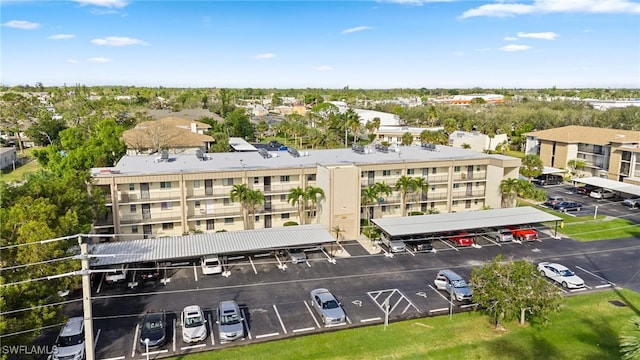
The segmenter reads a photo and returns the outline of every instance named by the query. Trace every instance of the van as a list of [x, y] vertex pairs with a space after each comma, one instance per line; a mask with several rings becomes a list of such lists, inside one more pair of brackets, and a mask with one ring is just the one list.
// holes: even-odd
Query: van
[[52, 360], [80, 360], [84, 359], [85, 351], [84, 322], [83, 317], [73, 317], [68, 319], [67, 323], [65, 325], [61, 330], [56, 340], [52, 356]]
[[389, 251], [393, 253], [402, 252], [406, 251], [405, 243], [402, 240], [392, 239], [385, 235], [382, 235], [381, 238], [383, 243], [389, 250]]
[[220, 260], [217, 255], [210, 255], [202, 258], [201, 261], [202, 272], [206, 275], [222, 273], [222, 265]]

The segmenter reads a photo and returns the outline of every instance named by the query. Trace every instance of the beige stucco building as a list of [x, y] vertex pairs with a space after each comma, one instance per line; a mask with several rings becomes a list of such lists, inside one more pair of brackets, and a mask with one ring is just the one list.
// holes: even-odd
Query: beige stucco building
[[318, 222], [330, 230], [339, 227], [346, 239], [359, 236], [360, 221], [364, 214], [361, 204], [361, 189], [382, 181], [395, 189], [390, 196], [382, 195], [374, 210], [376, 217], [402, 216], [401, 196], [394, 186], [401, 176], [422, 177], [430, 184], [427, 194], [410, 194], [405, 205], [408, 211], [428, 212], [430, 207], [442, 213], [480, 210], [484, 207], [500, 208], [499, 183], [506, 178], [517, 178], [521, 160], [512, 157], [486, 154], [444, 146], [429, 148], [410, 146], [394, 150], [367, 148], [363, 153], [345, 149], [302, 151], [294, 155], [285, 151], [269, 153], [243, 152], [205, 154], [203, 160], [189, 154], [172, 154], [168, 160], [159, 162], [152, 156], [124, 156], [115, 167], [92, 169], [93, 185], [104, 191], [108, 213], [94, 224], [95, 233], [124, 235], [117, 238], [171, 236], [196, 231], [209, 232], [244, 229], [240, 203], [230, 201], [230, 192], [236, 184], [244, 184], [265, 194], [265, 203], [258, 208], [253, 219], [255, 228], [279, 227], [289, 220], [301, 223], [296, 207], [286, 201], [291, 188], [314, 186], [323, 189], [325, 196], [314, 213], [307, 212], [305, 224]]

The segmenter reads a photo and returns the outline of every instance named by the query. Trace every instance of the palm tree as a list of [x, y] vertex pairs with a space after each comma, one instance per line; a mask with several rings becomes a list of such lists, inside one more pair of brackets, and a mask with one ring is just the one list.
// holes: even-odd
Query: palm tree
[[[357, 142], [358, 131], [362, 128], [361, 119], [357, 113], [353, 109], [349, 109], [344, 115], [345, 122], [344, 126], [350, 130], [353, 136], [353, 143]], [[345, 138], [345, 145], [347, 140]]]
[[296, 206], [298, 212], [300, 226], [305, 223], [304, 210], [306, 207], [306, 193], [301, 187], [291, 188], [287, 198], [287, 202], [291, 204], [292, 206]]
[[413, 135], [409, 132], [407, 132], [403, 134], [401, 138], [401, 144], [405, 146], [408, 146], [412, 144], [413, 142]]
[[370, 206], [378, 202], [378, 194], [376, 190], [375, 185], [371, 185], [366, 187], [361, 190], [361, 202], [365, 209], [365, 217], [367, 221], [367, 226], [370, 220], [373, 215], [372, 215]]
[[230, 193], [230, 200], [234, 202], [240, 202], [242, 210], [244, 230], [253, 229], [253, 221], [250, 221], [258, 206], [264, 203], [265, 198], [263, 193], [259, 190], [254, 190], [250, 189], [244, 184], [234, 185]]
[[[305, 199], [311, 202], [310, 211], [311, 214], [315, 213], [317, 206], [317, 204], [325, 198], [325, 194], [322, 188], [311, 186], [307, 186], [305, 193]], [[319, 222], [319, 218], [316, 213], [316, 222]]]
[[417, 177], [413, 179], [414, 183], [414, 188], [416, 192], [417, 190], [417, 199], [418, 205], [423, 199], [426, 200], [426, 196], [429, 189], [429, 183], [422, 177]]
[[580, 159], [572, 159], [567, 162], [567, 166], [568, 166], [570, 170], [572, 175], [577, 175], [577, 170], [582, 170], [586, 166], [586, 162], [584, 160]]
[[629, 331], [620, 336], [620, 351], [622, 355], [622, 360], [634, 360], [640, 358], [640, 317], [635, 317], [631, 319], [634, 326], [632, 331]]
[[415, 192], [415, 183], [412, 178], [404, 175], [398, 179], [395, 186], [396, 190], [400, 191], [401, 195], [402, 216], [406, 216], [407, 198], [409, 193]]
[[259, 190], [250, 190], [247, 194], [246, 200], [248, 224], [249, 224], [249, 230], [254, 228], [255, 215], [257, 208], [265, 202], [265, 197], [263, 193]]
[[515, 207], [515, 199], [517, 195], [518, 190], [520, 186], [518, 179], [513, 178], [509, 178], [501, 181], [499, 188], [502, 196], [502, 202], [503, 206], [510, 207]]
[[544, 168], [543, 163], [539, 156], [534, 154], [529, 154], [524, 156], [522, 160], [522, 165], [520, 168], [520, 174], [526, 177], [531, 181], [531, 179], [542, 174]]
[[373, 186], [376, 196], [378, 205], [380, 208], [383, 199], [381, 196], [383, 195], [390, 196], [392, 192], [392, 188], [387, 184], [384, 182], [380, 182], [382, 183], [375, 183]]

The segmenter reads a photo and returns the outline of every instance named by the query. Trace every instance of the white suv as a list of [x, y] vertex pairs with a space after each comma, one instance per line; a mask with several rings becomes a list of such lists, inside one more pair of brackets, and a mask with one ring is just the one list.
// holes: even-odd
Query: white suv
[[53, 360], [80, 360], [84, 359], [85, 355], [84, 318], [80, 317], [71, 317], [62, 329], [57, 338], [54, 347], [52, 357]]

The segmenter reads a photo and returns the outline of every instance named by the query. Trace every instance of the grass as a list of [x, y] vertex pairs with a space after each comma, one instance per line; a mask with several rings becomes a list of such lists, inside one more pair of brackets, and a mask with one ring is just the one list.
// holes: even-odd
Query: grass
[[580, 241], [591, 241], [615, 239], [633, 237], [640, 237], [640, 227], [634, 222], [624, 219], [607, 219], [603, 220], [569, 224], [559, 231], [565, 235]]
[[[610, 290], [601, 292], [569, 297], [560, 313], [552, 315], [550, 324], [528, 324], [521, 326], [514, 322], [504, 323], [504, 330], [496, 331], [487, 317], [477, 312], [455, 314], [452, 322], [447, 316], [423, 318], [399, 322], [392, 322], [386, 330], [380, 325], [338, 331], [224, 349], [211, 352], [180, 356], [174, 359], [188, 360], [231, 359], [254, 359], [258, 357], [262, 360], [313, 359], [531, 359], [620, 359], [618, 338], [621, 330], [631, 329], [630, 317], [639, 314], [640, 294], [627, 290]], [[608, 302], [617, 299], [628, 306], [616, 307]]]
[[[539, 206], [538, 203], [533, 203], [519, 198], [517, 206], [529, 206], [534, 207], [539, 210], [543, 211], [556, 216], [562, 219], [565, 224], [572, 223], [583, 223], [588, 221], [599, 220], [604, 220], [607, 216], [600, 214], [597, 215], [596, 219], [593, 218], [593, 215], [581, 216], [580, 217], [576, 216], [569, 215], [558, 211], [543, 207]], [[555, 227], [555, 223], [545, 223], [544, 225], [551, 227]]]
[[0, 182], [9, 182], [18, 181], [22, 180], [25, 174], [34, 172], [38, 171], [41, 167], [32, 155], [32, 151], [36, 148], [28, 148], [30, 149], [25, 149], [25, 153], [24, 157], [18, 150], [18, 158], [23, 164], [14, 170], [11, 168], [5, 169], [0, 172]]

